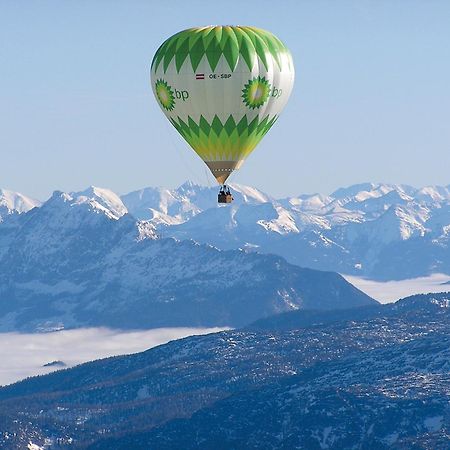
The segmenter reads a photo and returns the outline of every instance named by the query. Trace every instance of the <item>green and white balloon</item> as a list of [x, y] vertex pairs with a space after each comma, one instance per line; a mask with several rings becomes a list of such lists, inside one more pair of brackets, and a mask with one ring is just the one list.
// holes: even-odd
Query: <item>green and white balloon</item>
[[253, 27], [229, 26], [210, 26], [184, 30], [167, 39], [156, 52], [151, 65], [151, 81], [154, 94], [164, 113], [178, 131], [207, 165], [219, 183], [223, 185], [232, 171], [239, 168], [261, 139], [275, 122], [286, 104], [292, 90], [294, 81], [294, 68], [291, 54], [284, 44], [270, 32]]

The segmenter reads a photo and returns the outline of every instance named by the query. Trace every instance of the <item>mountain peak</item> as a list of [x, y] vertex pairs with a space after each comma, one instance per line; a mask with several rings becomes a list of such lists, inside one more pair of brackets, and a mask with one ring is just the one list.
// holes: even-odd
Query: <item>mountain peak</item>
[[185, 190], [195, 188], [204, 188], [204, 186], [202, 186], [196, 183], [191, 180], [187, 180], [176, 189], [177, 190]]
[[41, 202], [14, 191], [4, 189], [0, 189], [0, 215], [5, 214], [12, 214], [16, 213], [19, 214], [27, 212], [32, 209], [41, 205]]
[[335, 199], [340, 199], [351, 196], [354, 196], [362, 192], [369, 192], [381, 186], [372, 182], [366, 182], [364, 183], [355, 184], [345, 187], [339, 188], [330, 194], [330, 198], [331, 197]]
[[109, 189], [91, 186], [83, 191], [72, 193], [69, 195], [75, 200], [73, 204], [80, 204], [87, 203], [95, 209], [104, 213], [109, 217], [113, 219], [118, 219], [128, 212], [128, 211], [119, 196]]
[[73, 199], [73, 197], [69, 194], [59, 190], [55, 190], [47, 202], [44, 203], [46, 203], [49, 201], [58, 201], [62, 200], [64, 202], [72, 201]]
[[450, 190], [448, 187], [436, 186], [426, 186], [416, 191], [416, 197], [423, 201], [436, 203], [441, 202], [446, 200], [450, 200]]

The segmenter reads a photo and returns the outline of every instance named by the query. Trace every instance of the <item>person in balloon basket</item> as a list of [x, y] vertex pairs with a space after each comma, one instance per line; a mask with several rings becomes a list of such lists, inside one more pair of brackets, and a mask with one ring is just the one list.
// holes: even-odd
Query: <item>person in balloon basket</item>
[[224, 185], [222, 186], [221, 187], [218, 196], [218, 202], [221, 203], [230, 203], [234, 200], [230, 190], [228, 186]]

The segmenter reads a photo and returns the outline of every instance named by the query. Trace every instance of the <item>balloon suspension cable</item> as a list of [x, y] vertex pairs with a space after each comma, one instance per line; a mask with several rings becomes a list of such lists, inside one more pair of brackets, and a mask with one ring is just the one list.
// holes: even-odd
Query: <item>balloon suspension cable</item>
[[227, 185], [230, 185], [231, 179], [233, 179], [235, 175], [236, 171], [237, 170], [233, 170], [227, 180], [229, 184]]
[[208, 171], [206, 166], [204, 166], [205, 176], [208, 188], [211, 188], [211, 185]]
[[190, 181], [198, 182], [200, 178], [199, 177], [198, 175], [191, 167], [187, 162], [187, 161], [183, 155], [183, 150], [181, 150], [176, 141], [172, 133], [173, 130], [171, 128], [168, 121], [167, 123], [166, 119], [164, 122], [165, 126], [168, 130], [168, 135], [169, 133], [171, 143], [183, 165], [191, 175], [194, 179]]

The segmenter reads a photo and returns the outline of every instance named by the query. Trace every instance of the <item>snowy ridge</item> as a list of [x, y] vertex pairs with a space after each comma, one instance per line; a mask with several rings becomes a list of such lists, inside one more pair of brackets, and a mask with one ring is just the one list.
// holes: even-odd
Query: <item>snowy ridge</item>
[[108, 217], [114, 219], [118, 219], [128, 212], [128, 211], [119, 196], [110, 190], [92, 186], [84, 191], [70, 194], [70, 196], [74, 204], [88, 204], [93, 209], [103, 213]]
[[2, 216], [12, 214], [19, 214], [24, 213], [32, 209], [41, 205], [41, 202], [16, 192], [4, 189], [0, 189], [0, 221]]
[[[38, 331], [85, 326], [107, 326], [119, 328], [146, 328], [169, 326], [236, 326], [277, 312], [306, 307], [324, 309], [356, 306], [374, 302], [371, 298], [356, 289], [337, 274], [312, 271], [293, 266], [277, 256], [250, 254], [239, 250], [221, 251], [209, 245], [202, 245], [189, 240], [180, 241], [161, 237], [151, 220], [136, 220], [115, 194], [107, 190], [92, 187], [83, 192], [69, 194], [57, 191], [40, 207], [20, 215], [13, 225], [5, 223], [0, 224], [0, 300], [8, 303], [8, 308], [0, 310], [0, 331]], [[265, 210], [263, 215], [268, 221], [279, 213], [269, 203], [261, 203], [256, 206]], [[231, 214], [230, 221], [236, 220], [232, 209], [214, 208], [205, 212]], [[313, 289], [316, 279], [320, 285]]]
[[[291, 262], [299, 265], [383, 279], [397, 279], [428, 275], [435, 272], [450, 273], [450, 257], [443, 251], [449, 247], [450, 213], [450, 187], [430, 186], [419, 189], [404, 185], [365, 183], [339, 189], [329, 195], [315, 194], [276, 199], [256, 189], [239, 185], [231, 185], [235, 200], [232, 206], [216, 206], [216, 188], [206, 188], [189, 182], [174, 190], [154, 189], [150, 188], [123, 196], [123, 200], [132, 214], [149, 220], [165, 236], [171, 236], [181, 239], [192, 239], [224, 249], [239, 248], [256, 249], [260, 252], [280, 254]], [[411, 261], [400, 266], [397, 261], [401, 246], [401, 252], [407, 253]], [[152, 201], [142, 201], [142, 192], [152, 192]]]
[[[186, 221], [198, 214], [216, 205], [217, 195], [217, 187], [209, 188], [200, 186], [188, 181], [175, 189], [157, 188], [150, 187], [135, 191], [122, 196], [122, 200], [132, 215], [139, 219], [148, 219], [153, 220], [157, 223], [167, 225], [178, 224]], [[237, 184], [232, 186], [235, 200], [235, 204], [257, 204], [267, 202], [271, 200], [269, 196], [254, 188]]]
[[[315, 194], [304, 194], [292, 197], [277, 199], [255, 188], [236, 184], [231, 185], [235, 202], [231, 205], [217, 205], [217, 187], [206, 187], [187, 182], [175, 189], [149, 187], [120, 196], [109, 190], [92, 186], [84, 191], [65, 195], [65, 202], [95, 212], [100, 216], [116, 220], [128, 214], [139, 220], [146, 221], [153, 229], [150, 234], [182, 240], [190, 239], [225, 250], [242, 248], [248, 251], [278, 254], [296, 265], [382, 280], [395, 280], [428, 276], [434, 273], [450, 273], [450, 186], [428, 186], [419, 189], [405, 185], [365, 183], [339, 189], [329, 195]], [[18, 194], [2, 191], [0, 203], [0, 216], [8, 217], [8, 227], [13, 227], [17, 221], [10, 219], [19, 215], [10, 212], [24, 212], [40, 204]], [[5, 246], [7, 230], [5, 223], [0, 234], [0, 256]], [[74, 217], [74, 228], [78, 219]]]

